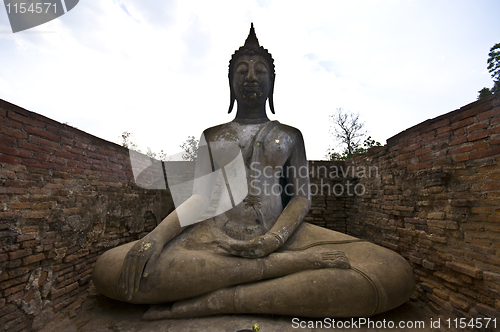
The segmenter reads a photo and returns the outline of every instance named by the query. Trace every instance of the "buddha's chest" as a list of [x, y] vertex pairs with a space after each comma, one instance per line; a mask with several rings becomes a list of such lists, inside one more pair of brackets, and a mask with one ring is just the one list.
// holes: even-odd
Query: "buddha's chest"
[[[224, 166], [232, 162], [237, 158], [242, 158], [245, 163], [249, 166], [248, 162], [256, 162], [260, 163], [260, 167], [270, 167], [274, 168], [284, 166], [293, 148], [294, 141], [288, 134], [284, 132], [277, 126], [272, 129], [262, 137], [260, 134], [261, 127], [254, 125], [245, 127], [240, 126], [215, 133], [212, 133], [208, 139], [213, 160], [220, 166]], [[262, 142], [258, 139], [259, 135]]]

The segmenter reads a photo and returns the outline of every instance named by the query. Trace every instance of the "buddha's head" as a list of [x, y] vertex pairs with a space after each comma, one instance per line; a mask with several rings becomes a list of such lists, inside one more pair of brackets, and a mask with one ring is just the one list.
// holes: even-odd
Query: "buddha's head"
[[229, 82], [231, 94], [230, 97], [230, 105], [228, 113], [230, 113], [234, 105], [234, 101], [238, 99], [238, 103], [246, 103], [250, 105], [264, 103], [269, 97], [269, 108], [274, 115], [273, 95], [275, 76], [274, 65], [274, 61], [270, 53], [259, 44], [252, 23], [249, 35], [246, 40], [244, 46], [240, 47], [233, 55], [229, 64]]

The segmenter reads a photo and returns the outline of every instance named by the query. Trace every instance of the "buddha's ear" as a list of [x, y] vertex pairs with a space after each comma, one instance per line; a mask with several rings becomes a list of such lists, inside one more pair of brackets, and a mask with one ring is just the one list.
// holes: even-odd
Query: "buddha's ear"
[[273, 114], [275, 114], [273, 99], [274, 85], [275, 79], [275, 75], [273, 75], [271, 83], [270, 91], [269, 96], [269, 106], [272, 113]]
[[228, 112], [228, 114], [231, 113], [233, 108], [235, 99], [235, 95], [233, 91], [231, 81], [230, 83], [230, 104]]

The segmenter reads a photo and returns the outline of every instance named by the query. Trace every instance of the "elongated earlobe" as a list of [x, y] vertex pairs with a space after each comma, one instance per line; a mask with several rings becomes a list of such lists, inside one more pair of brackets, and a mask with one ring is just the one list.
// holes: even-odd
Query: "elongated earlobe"
[[274, 75], [271, 86], [270, 90], [269, 99], [269, 106], [272, 113], [273, 114], [275, 114], [274, 105], [273, 101], [274, 87], [275, 75]]
[[231, 90], [230, 97], [230, 104], [228, 112], [228, 114], [231, 113], [234, 106], [235, 96], [233, 91], [231, 87], [230, 88], [230, 92]]

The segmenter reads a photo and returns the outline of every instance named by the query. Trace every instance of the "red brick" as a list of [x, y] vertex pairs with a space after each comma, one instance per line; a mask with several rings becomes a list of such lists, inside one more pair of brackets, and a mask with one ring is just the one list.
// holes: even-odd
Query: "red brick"
[[0, 163], [18, 164], [22, 163], [21, 162], [21, 158], [5, 155], [0, 155]]
[[[61, 135], [65, 136], [71, 139], [74, 138], [75, 135], [74, 132], [73, 132], [69, 130], [60, 129], [60, 131], [59, 131]], [[71, 144], [73, 144], [72, 142]]]
[[450, 120], [447, 118], [444, 119], [439, 121], [431, 124], [425, 127], [425, 130], [428, 131], [434, 130], [434, 129], [446, 126], [450, 124]]
[[14, 278], [19, 277], [19, 276], [27, 274], [29, 271], [29, 269], [25, 267], [21, 268], [19, 268], [9, 271], [8, 275], [10, 279]]
[[0, 120], [0, 124], [5, 126], [6, 127], [18, 129], [22, 129], [23, 125], [21, 123], [14, 121], [12, 121], [4, 117], [1, 117]]
[[7, 187], [26, 188], [32, 187], [35, 184], [31, 181], [27, 181], [21, 180], [15, 179], [17, 180], [5, 180], [3, 184]]
[[454, 145], [461, 144], [465, 142], [467, 142], [467, 138], [466, 136], [462, 136], [457, 138], [456, 138], [450, 141], [449, 144], [450, 145]]
[[52, 203], [38, 203], [40, 204], [35, 204], [31, 205], [30, 209], [33, 210], [44, 210], [51, 209], [52, 207]]
[[26, 139], [27, 138], [27, 134], [19, 130], [3, 126], [4, 125], [0, 125], [0, 133], [13, 137], [22, 139]]
[[77, 154], [84, 156], [86, 155], [86, 152], [84, 150], [80, 149], [70, 146], [64, 146], [64, 149], [72, 153]]
[[453, 123], [469, 117], [471, 117], [477, 114], [485, 111], [489, 109], [490, 105], [487, 103], [483, 104], [477, 105], [470, 105], [472, 106], [467, 105], [461, 108], [459, 112], [454, 116], [452, 117], [451, 122]]
[[104, 171], [108, 171], [108, 168], [107, 167], [95, 164], [93, 164], [91, 168], [93, 170], [102, 171], [106, 172]]
[[424, 140], [423, 142], [422, 140], [422, 146], [432, 144], [445, 141], [449, 139], [450, 137], [450, 133], [445, 133], [438, 136]]
[[20, 141], [19, 143], [19, 147], [27, 149], [31, 151], [40, 152], [49, 154], [53, 153], [54, 149], [54, 148], [43, 145], [39, 145], [35, 144], [25, 141]]
[[472, 152], [470, 154], [470, 159], [477, 159], [495, 156], [498, 155], [500, 155], [500, 147], [493, 147], [495, 148], [486, 149], [478, 151]]
[[500, 172], [496, 172], [498, 173], [494, 173], [488, 174], [488, 177], [492, 179], [499, 180], [500, 180]]
[[42, 253], [39, 254], [30, 256], [23, 258], [23, 265], [28, 265], [32, 263], [40, 261], [44, 259], [45, 259], [45, 255]]
[[447, 127], [442, 127], [437, 129], [437, 135], [439, 135], [446, 132], [450, 132], [452, 129], [452, 127], [450, 126], [445, 126]]
[[498, 127], [491, 127], [487, 130], [491, 136], [492, 135], [499, 134], [500, 132], [500, 126], [496, 126]]
[[493, 109], [486, 112], [481, 113], [476, 116], [476, 118], [480, 121], [484, 120], [485, 119], [492, 118], [498, 116], [500, 116], [500, 107], [497, 107]]
[[500, 136], [496, 136], [498, 137], [492, 137], [490, 141], [490, 144], [493, 145], [499, 145], [500, 143]]
[[[410, 159], [414, 157], [414, 152], [408, 152], [410, 153], [400, 154], [396, 157], [396, 161], [397, 159], [398, 161]], [[108, 169], [102, 169], [105, 171]]]
[[97, 151], [99, 154], [104, 155], [110, 157], [114, 157], [115, 155], [116, 154], [112, 151], [109, 150], [111, 149], [105, 148], [107, 149], [98, 148]]
[[423, 149], [419, 149], [415, 151], [415, 156], [419, 157], [418, 156], [426, 154], [432, 151], [432, 149], [430, 148], [421, 148]]
[[40, 211], [23, 211], [22, 213], [23, 217], [33, 219], [39, 219], [44, 218], [47, 214], [46, 212]]
[[[24, 294], [23, 290], [7, 297], [6, 299], [7, 303], [15, 302], [21, 300]], [[13, 322], [10, 322], [5, 325], [10, 324]], [[20, 319], [19, 320], [20, 322]]]
[[66, 164], [69, 167], [74, 167], [84, 169], [90, 169], [91, 165], [87, 163], [84, 163], [80, 161], [72, 160], [68, 160]]
[[462, 128], [474, 123], [474, 118], [468, 118], [463, 120], [456, 122], [451, 121], [453, 122], [450, 124], [450, 127], [454, 130], [460, 128]]
[[77, 157], [78, 156], [69, 152], [61, 151], [55, 151], [55, 155], [58, 157], [64, 158], [67, 159], [76, 159]]
[[468, 311], [471, 305], [471, 303], [472, 301], [458, 294], [457, 294], [450, 296], [450, 303], [453, 307], [466, 311]]
[[453, 133], [454, 136], [456, 137], [460, 137], [464, 135], [465, 135], [465, 129], [463, 128], [462, 128], [455, 130]]
[[483, 272], [481, 269], [463, 264], [458, 263], [454, 262], [446, 262], [445, 265], [449, 268], [457, 272], [462, 273], [471, 277], [478, 279], [482, 279], [483, 277]]
[[485, 138], [489, 136], [489, 132], [485, 130], [483, 131], [477, 132], [473, 134], [469, 134], [467, 137], [468, 141], [472, 141]]
[[491, 207], [473, 207], [471, 210], [472, 213], [479, 214], [490, 214], [491, 212]]
[[468, 133], [472, 133], [472, 132], [487, 128], [488, 126], [488, 124], [484, 123], [478, 123], [471, 125], [466, 128]]
[[421, 169], [428, 168], [432, 167], [432, 162], [426, 162], [424, 163], [416, 164], [407, 166], [408, 170], [417, 170]]
[[450, 155], [459, 154], [459, 153], [468, 152], [472, 150], [472, 145], [470, 144], [468, 145], [460, 146], [460, 147], [453, 149], [451, 149], [448, 151]]
[[32, 240], [30, 241], [26, 241], [22, 243], [22, 247], [25, 248], [33, 247], [39, 244], [39, 241], [37, 240]]
[[36, 234], [22, 234], [17, 237], [17, 242], [21, 242], [35, 239], [36, 238]]
[[57, 157], [45, 154], [35, 154], [33, 157], [33, 159], [42, 161], [43, 162], [48, 162], [61, 165], [65, 165], [66, 164], [66, 160], [62, 158]]
[[15, 209], [13, 210], [20, 209], [28, 209], [30, 208], [30, 204], [28, 203], [10, 203], [9, 207], [11, 208], [9, 209]]
[[32, 167], [48, 169], [53, 169], [55, 165], [51, 163], [45, 162], [40, 161], [31, 159], [24, 158], [22, 161], [22, 164], [28, 167]]
[[10, 260], [14, 260], [18, 258], [24, 257], [32, 254], [32, 250], [30, 249], [23, 249], [25, 250], [20, 250], [13, 252], [9, 253]]
[[415, 137], [409, 140], [409, 144], [412, 144], [416, 142], [420, 142], [430, 138], [435, 137], [436, 134], [433, 130], [432, 132], [426, 133]]
[[15, 187], [0, 187], [0, 194], [15, 194], [24, 195], [27, 193], [27, 189], [23, 188]]
[[0, 142], [6, 146], [14, 147], [17, 146], [17, 140], [14, 138], [1, 134], [0, 135]]
[[69, 138], [62, 136], [61, 137], [61, 143], [62, 143], [69, 146], [72, 145], [73, 145], [73, 140]]
[[30, 142], [42, 145], [44, 145], [52, 147], [56, 149], [60, 149], [61, 146], [60, 143], [45, 139], [34, 135], [30, 135], [29, 140]]
[[484, 148], [488, 147], [488, 143], [485, 141], [477, 141], [472, 144], [472, 150], [477, 150], [484, 149]]
[[6, 297], [10, 295], [18, 292], [24, 289], [25, 287], [24, 283], [4, 290], [4, 296]]
[[60, 140], [60, 136], [53, 133], [40, 128], [34, 127], [27, 125], [25, 128], [26, 132], [40, 136], [51, 140], [52, 141], [59, 142]]
[[[31, 202], [48, 202], [57, 201], [58, 199], [52, 196], [31, 196], [27, 199]], [[44, 194], [42, 193], [40, 192], [40, 194]], [[49, 191], [45, 192], [48, 193], [48, 192]]]
[[22, 228], [21, 232], [24, 234], [26, 233], [30, 233], [39, 232], [40, 228], [39, 226], [28, 226], [30, 227], [26, 227]]
[[79, 168], [74, 167], [70, 167], [60, 166], [59, 169], [64, 172], [67, 172], [73, 174], [83, 174], [84, 170]]
[[9, 118], [37, 127], [44, 127], [45, 124], [41, 122], [31, 119], [27, 117], [14, 112], [9, 112], [8, 115]]

